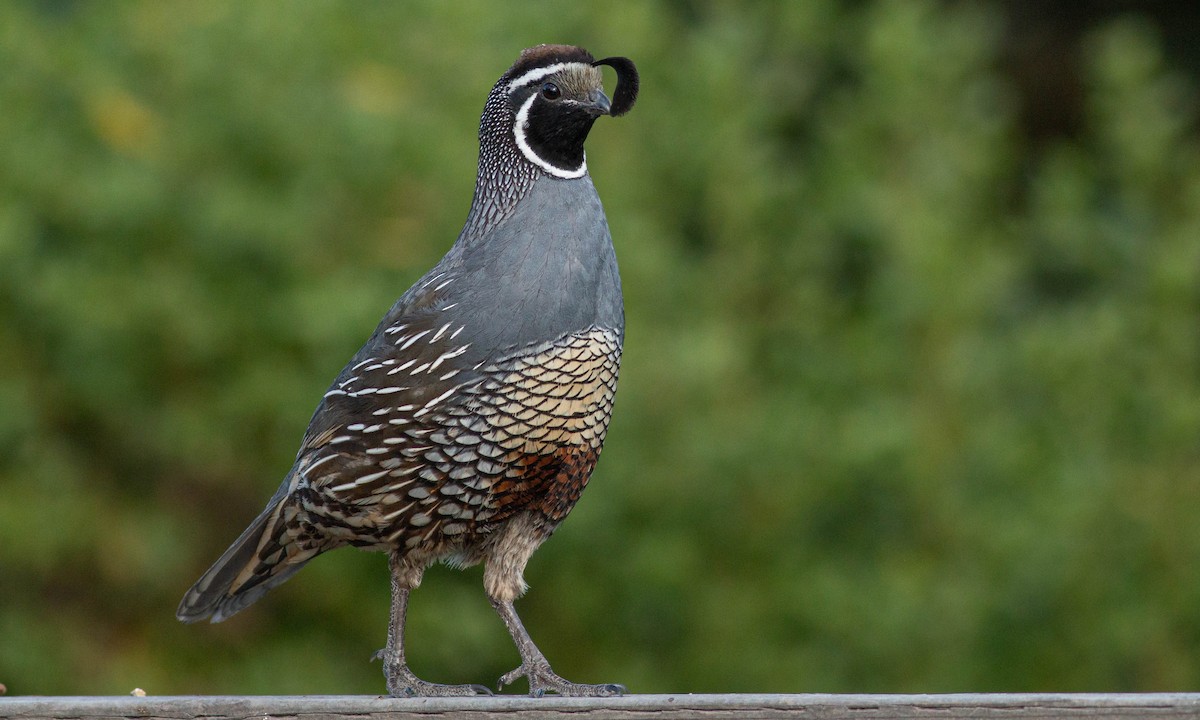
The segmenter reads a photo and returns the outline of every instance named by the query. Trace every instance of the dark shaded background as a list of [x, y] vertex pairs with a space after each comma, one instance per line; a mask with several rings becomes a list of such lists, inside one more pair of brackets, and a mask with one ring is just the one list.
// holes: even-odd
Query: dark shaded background
[[[0, 3], [0, 678], [14, 694], [372, 693], [384, 688], [370, 655], [384, 643], [389, 588], [384, 557], [345, 550], [325, 556], [251, 609], [219, 626], [181, 626], [172, 616], [182, 592], [259, 510], [288, 467], [315, 402], [393, 300], [449, 247], [465, 215], [473, 185], [477, 119], [488, 89], [524, 46], [553, 40], [637, 60], [644, 94], [629, 117], [597, 124], [588, 151], [623, 266], [629, 328], [617, 411], [601, 465], [580, 507], [530, 564], [531, 594], [519, 605], [534, 636], [563, 675], [588, 682], [625, 682], [634, 692], [1195, 690], [1200, 678], [1200, 180], [1195, 3], [918, 2], [617, 3], [256, 2]], [[409, 658], [431, 680], [490, 683], [518, 660], [473, 571], [432, 570], [412, 603]]]

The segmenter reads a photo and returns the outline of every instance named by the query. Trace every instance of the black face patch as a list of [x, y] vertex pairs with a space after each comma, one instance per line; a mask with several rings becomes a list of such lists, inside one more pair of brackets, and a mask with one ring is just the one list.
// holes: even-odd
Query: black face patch
[[[597, 116], [575, 104], [561, 100], [548, 100], [539, 90], [530, 108], [523, 129], [526, 141], [533, 152], [546, 163], [566, 171], [572, 171], [582, 167], [584, 160], [584, 143]], [[528, 101], [527, 96], [521, 103]]]

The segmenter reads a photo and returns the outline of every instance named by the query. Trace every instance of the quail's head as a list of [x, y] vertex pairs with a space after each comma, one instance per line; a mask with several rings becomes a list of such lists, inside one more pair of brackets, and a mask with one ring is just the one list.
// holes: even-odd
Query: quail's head
[[[597, 60], [584, 49], [565, 45], [541, 45], [526, 50], [496, 85], [493, 96], [503, 95], [514, 141], [527, 159], [553, 175], [561, 177], [576, 177], [585, 173], [584, 142], [595, 120], [602, 115], [621, 116], [631, 109], [637, 98], [639, 79], [634, 63], [626, 58], [614, 57]], [[612, 100], [605, 94], [601, 66], [612, 66], [617, 71], [618, 81]]]

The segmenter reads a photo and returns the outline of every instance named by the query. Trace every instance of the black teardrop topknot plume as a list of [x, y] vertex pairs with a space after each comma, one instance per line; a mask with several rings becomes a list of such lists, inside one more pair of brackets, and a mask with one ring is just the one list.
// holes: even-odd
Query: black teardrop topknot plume
[[592, 66], [608, 65], [617, 71], [618, 81], [611, 104], [611, 116], [620, 116], [626, 114], [635, 104], [639, 89], [639, 76], [635, 64], [628, 58], [615, 56], [593, 61]]

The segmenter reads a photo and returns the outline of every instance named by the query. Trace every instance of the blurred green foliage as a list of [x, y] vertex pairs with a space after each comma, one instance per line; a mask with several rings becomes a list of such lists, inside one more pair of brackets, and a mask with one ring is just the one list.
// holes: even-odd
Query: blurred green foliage
[[[598, 123], [588, 153], [622, 262], [629, 327], [617, 411], [599, 472], [574, 515], [532, 561], [524, 617], [559, 673], [587, 682], [626, 682], [634, 692], [1180, 690], [1200, 685], [1200, 180], [1195, 80], [1170, 64], [1155, 24], [1133, 14], [1097, 22], [1075, 48], [1082, 96], [1079, 132], [1034, 140], [1022, 128], [1020, 95], [1002, 61], [1007, 19], [1000, 5], [925, 1], [708, 3], [61, 2], [0, 4], [0, 678], [12, 693], [381, 693], [380, 667], [366, 660], [384, 641], [389, 593], [384, 556], [343, 550], [323, 557], [250, 610], [219, 626], [181, 626], [172, 616], [182, 592], [256, 514], [287, 469], [316, 400], [393, 300], [446, 250], [462, 224], [473, 188], [477, 119], [489, 87], [523, 47], [552, 40], [635, 58], [643, 74], [642, 101], [626, 119]], [[430, 680], [491, 683], [518, 658], [482, 593], [479, 572], [434, 569], [412, 601], [410, 660]]]

